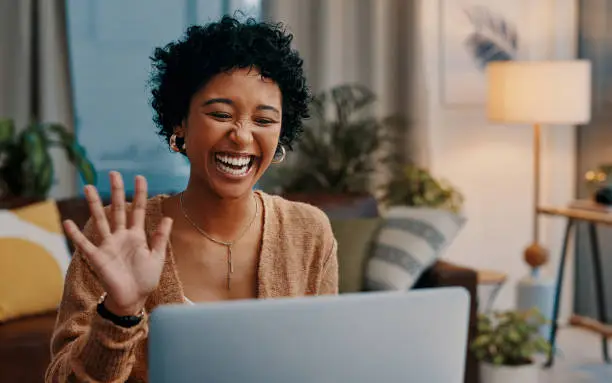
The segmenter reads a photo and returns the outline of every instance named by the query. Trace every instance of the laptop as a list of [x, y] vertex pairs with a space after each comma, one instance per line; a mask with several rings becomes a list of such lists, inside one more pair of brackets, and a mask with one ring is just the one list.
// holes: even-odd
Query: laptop
[[372, 292], [313, 297], [285, 298], [160, 306], [152, 312], [149, 325], [149, 379], [151, 383], [362, 383], [461, 383], [464, 379], [470, 299], [466, 289], [451, 287], [397, 292]]

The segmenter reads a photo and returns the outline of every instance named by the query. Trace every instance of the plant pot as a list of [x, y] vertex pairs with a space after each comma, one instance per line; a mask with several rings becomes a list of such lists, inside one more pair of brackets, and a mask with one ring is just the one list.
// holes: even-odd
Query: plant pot
[[378, 202], [373, 196], [365, 194], [353, 194], [329, 193], [322, 192], [318, 193], [286, 193], [282, 195], [285, 199], [293, 201], [307, 203], [317, 207], [324, 211], [330, 219], [345, 219], [368, 218], [375, 218], [379, 216]]
[[498, 366], [483, 362], [480, 365], [481, 383], [538, 383], [539, 371], [539, 366], [535, 364], [516, 366]]

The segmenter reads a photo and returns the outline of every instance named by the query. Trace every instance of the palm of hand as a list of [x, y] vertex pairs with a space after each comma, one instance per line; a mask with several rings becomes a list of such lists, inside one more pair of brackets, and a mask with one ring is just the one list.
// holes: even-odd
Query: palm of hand
[[164, 258], [155, 256], [149, 248], [144, 230], [123, 229], [116, 231], [102, 242], [98, 248], [99, 254], [94, 257], [100, 260], [95, 267], [107, 293], [113, 298], [116, 304], [123, 306], [128, 306], [132, 303], [138, 301], [140, 297], [147, 296], [157, 287], [164, 263]]
[[[66, 221], [65, 225], [67, 234], [88, 260], [107, 295], [108, 303], [119, 313], [134, 313], [137, 307], [141, 309], [150, 293], [154, 291], [159, 282], [164, 263], [167, 245], [173, 221], [167, 217], [163, 218], [149, 244], [145, 229], [145, 220], [147, 200], [146, 181], [143, 177], [136, 177], [135, 192], [129, 219], [126, 212], [123, 182], [119, 173], [111, 172], [112, 205], [107, 215], [94, 186], [86, 186], [85, 191], [91, 213], [92, 222], [101, 238], [99, 245], [94, 245], [79, 229], [73, 221]], [[129, 221], [129, 227], [125, 223]]]

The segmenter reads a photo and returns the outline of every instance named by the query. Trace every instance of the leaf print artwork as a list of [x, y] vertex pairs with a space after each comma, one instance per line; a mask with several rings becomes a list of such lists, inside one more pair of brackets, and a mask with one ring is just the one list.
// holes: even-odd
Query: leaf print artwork
[[532, 0], [440, 0], [439, 17], [439, 43], [440, 103], [448, 108], [461, 107], [484, 107], [487, 95], [487, 87], [485, 71], [488, 64], [495, 61], [513, 61], [529, 59], [531, 27], [529, 25], [531, 19], [527, 14], [537, 8]]
[[475, 30], [465, 39], [465, 44], [479, 69], [483, 71], [487, 64], [493, 61], [505, 61], [514, 60], [517, 55], [519, 40], [516, 27], [502, 17], [494, 13], [484, 6], [474, 6], [464, 10], [466, 16]]

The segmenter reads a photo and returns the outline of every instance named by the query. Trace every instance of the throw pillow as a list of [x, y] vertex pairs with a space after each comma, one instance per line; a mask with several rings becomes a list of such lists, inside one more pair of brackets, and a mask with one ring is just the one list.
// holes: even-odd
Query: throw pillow
[[402, 206], [391, 208], [386, 216], [374, 241], [372, 251], [366, 267], [364, 284], [367, 290], [406, 290], [412, 288], [422, 274], [440, 258], [446, 248], [454, 239], [465, 222], [465, 218], [450, 211], [439, 209]]
[[369, 257], [373, 240], [382, 220], [381, 218], [361, 218], [357, 219], [330, 219], [333, 232], [338, 244], [337, 251], [339, 270], [339, 293], [348, 293], [359, 292], [363, 290], [364, 272], [366, 263]]
[[17, 209], [9, 210], [0, 210], [0, 322], [29, 315], [50, 311], [58, 307], [63, 291], [64, 279], [70, 260], [70, 255], [62, 228], [58, 209], [54, 201], [45, 201]]

